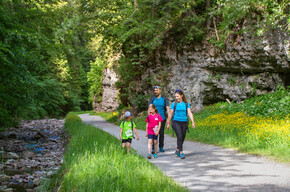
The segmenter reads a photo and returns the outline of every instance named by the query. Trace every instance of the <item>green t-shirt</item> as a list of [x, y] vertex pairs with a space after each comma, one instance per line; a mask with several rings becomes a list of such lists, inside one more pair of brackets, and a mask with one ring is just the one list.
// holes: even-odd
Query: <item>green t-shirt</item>
[[[119, 127], [123, 129], [122, 134], [122, 139], [127, 140], [125, 139], [132, 138], [133, 138], [132, 126], [131, 121], [125, 121], [123, 126], [123, 120], [120, 125], [121, 126]], [[136, 128], [136, 124], [133, 122], [132, 121], [133, 125], [133, 128]]]

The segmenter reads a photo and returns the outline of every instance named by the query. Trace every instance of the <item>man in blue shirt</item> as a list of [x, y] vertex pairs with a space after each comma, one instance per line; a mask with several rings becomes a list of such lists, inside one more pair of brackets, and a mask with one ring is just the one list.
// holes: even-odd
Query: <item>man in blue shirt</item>
[[[155, 96], [151, 98], [148, 104], [148, 106], [153, 103], [161, 116], [163, 120], [161, 123], [161, 128], [159, 134], [159, 151], [161, 152], [165, 152], [164, 147], [164, 129], [166, 121], [166, 112], [168, 115], [169, 111], [169, 103], [167, 98], [161, 95], [162, 90], [160, 86], [154, 86], [154, 94]], [[152, 149], [152, 154], [154, 151], [154, 146]]]

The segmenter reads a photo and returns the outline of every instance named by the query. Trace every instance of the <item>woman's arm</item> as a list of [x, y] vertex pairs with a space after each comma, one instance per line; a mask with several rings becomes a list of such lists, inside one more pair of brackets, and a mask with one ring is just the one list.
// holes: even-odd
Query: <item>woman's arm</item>
[[195, 126], [193, 115], [190, 109], [191, 108], [187, 108], [188, 115], [190, 119], [192, 122], [192, 127], [194, 130]]

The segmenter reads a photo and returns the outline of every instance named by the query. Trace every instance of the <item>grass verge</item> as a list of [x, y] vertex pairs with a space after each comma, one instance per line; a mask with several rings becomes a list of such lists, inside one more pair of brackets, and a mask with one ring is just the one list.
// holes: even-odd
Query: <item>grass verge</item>
[[[222, 102], [206, 107], [200, 112], [194, 115], [196, 126], [195, 131], [190, 128], [190, 132], [186, 136], [186, 140], [198, 141], [211, 144], [238, 149], [239, 151], [267, 156], [276, 160], [277, 161], [289, 163], [290, 159], [290, 89], [285, 89], [280, 87], [277, 91], [245, 100], [244, 103], [235, 103], [229, 104], [226, 102]], [[110, 122], [114, 122], [117, 126], [122, 122], [118, 119], [120, 111], [118, 111], [111, 113], [97, 113]], [[142, 115], [133, 119], [138, 129], [145, 130], [145, 121], [146, 115]], [[171, 128], [170, 131], [165, 130], [165, 133], [172, 135], [173, 131]]]
[[82, 123], [80, 117], [70, 114], [66, 117], [65, 129], [71, 137], [68, 144], [63, 160], [63, 165], [56, 175], [55, 175], [50, 179], [46, 179], [41, 187], [41, 191], [76, 191], [80, 192], [95, 191], [177, 191], [188, 191], [186, 188], [182, 187], [165, 175], [156, 167], [142, 157], [138, 155], [133, 151], [128, 155], [122, 150], [120, 141], [109, 134], [98, 129], [93, 126]]

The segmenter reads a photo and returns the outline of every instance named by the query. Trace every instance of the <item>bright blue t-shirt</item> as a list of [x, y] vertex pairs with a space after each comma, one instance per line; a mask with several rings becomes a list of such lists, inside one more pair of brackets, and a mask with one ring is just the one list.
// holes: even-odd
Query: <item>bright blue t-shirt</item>
[[158, 112], [161, 116], [164, 121], [165, 119], [165, 107], [163, 106], [169, 106], [169, 103], [165, 101], [165, 99], [161, 97], [160, 98], [156, 98], [155, 96], [153, 103], [158, 111]]
[[[190, 105], [191, 104], [187, 103], [187, 107], [186, 109], [186, 105], [185, 102], [181, 102], [183, 103], [177, 103], [173, 119], [174, 120], [176, 121], [187, 122], [187, 117], [186, 113], [187, 108], [191, 108], [190, 107]], [[175, 103], [174, 101], [171, 105], [171, 109], [174, 110], [174, 107]]]

